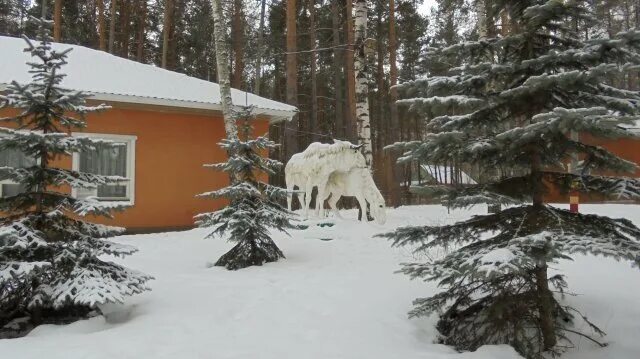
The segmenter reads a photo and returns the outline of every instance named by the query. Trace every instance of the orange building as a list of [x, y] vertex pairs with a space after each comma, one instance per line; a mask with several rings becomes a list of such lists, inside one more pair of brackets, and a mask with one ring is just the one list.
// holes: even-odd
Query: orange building
[[[595, 138], [587, 134], [580, 134], [580, 140], [591, 145], [602, 147], [623, 159], [636, 164], [639, 168], [634, 173], [593, 173], [593, 174], [606, 176], [610, 175], [624, 177], [640, 178], [640, 139], [636, 138], [625, 138], [613, 139]], [[579, 193], [562, 193], [558, 190], [554, 190], [546, 196], [547, 202], [554, 203], [570, 203], [572, 199], [581, 203], [636, 203], [639, 201], [625, 198], [606, 197], [600, 194], [593, 193], [589, 194]], [[640, 130], [640, 128], [635, 127], [629, 129], [637, 134]]]
[[[114, 56], [107, 53], [79, 46], [54, 44], [61, 49], [72, 47], [68, 64], [62, 71], [68, 76], [62, 82], [63, 87], [90, 93], [89, 105], [104, 103], [111, 106], [109, 110], [88, 115], [86, 129], [73, 135], [92, 136], [120, 142], [123, 146], [86, 153], [78, 153], [60, 160], [59, 166], [99, 174], [124, 176], [130, 180], [126, 184], [103, 186], [92, 192], [79, 188], [67, 188], [76, 196], [96, 196], [103, 201], [118, 201], [131, 205], [126, 211], [115, 213], [113, 219], [97, 218], [97, 222], [126, 227], [131, 232], [145, 232], [188, 228], [193, 227], [194, 215], [221, 207], [221, 202], [208, 199], [196, 198], [197, 194], [220, 188], [229, 180], [225, 174], [203, 168], [203, 164], [221, 162], [227, 157], [217, 144], [225, 135], [220, 105], [219, 88], [217, 84]], [[30, 80], [26, 63], [30, 58], [22, 50], [25, 46], [24, 40], [0, 36], [0, 92], [12, 81], [27, 84]], [[254, 106], [257, 118], [254, 124], [254, 134], [261, 135], [267, 132], [270, 123], [291, 118], [297, 112], [294, 107], [233, 89], [232, 94], [234, 104]], [[8, 181], [0, 181], [0, 196], [6, 196], [19, 189], [19, 185]], [[0, 166], [25, 160], [5, 151], [0, 156]], [[0, 118], [16, 114], [15, 108], [0, 109]]]

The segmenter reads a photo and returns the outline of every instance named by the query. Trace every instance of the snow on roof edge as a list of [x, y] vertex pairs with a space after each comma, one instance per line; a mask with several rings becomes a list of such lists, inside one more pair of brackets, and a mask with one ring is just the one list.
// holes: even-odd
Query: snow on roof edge
[[[78, 45], [52, 43], [55, 50], [70, 48], [74, 49], [69, 54], [66, 76], [61, 85], [66, 88], [90, 94], [92, 99], [106, 101], [159, 105], [187, 108], [220, 110], [220, 93], [218, 84], [154, 66], [119, 57], [102, 51]], [[0, 91], [13, 81], [20, 83], [28, 83], [31, 79], [26, 62], [30, 60], [30, 54], [23, 51], [25, 45], [24, 39], [4, 36], [0, 36], [0, 53], [4, 53], [0, 60]], [[236, 89], [232, 89], [232, 99], [235, 104], [247, 104], [255, 107], [257, 113], [272, 117], [272, 122], [291, 118], [299, 111], [296, 107]]]
[[[165, 98], [154, 97], [136, 96], [125, 94], [106, 93], [83, 91], [85, 93], [90, 95], [89, 100], [112, 102], [119, 102], [133, 104], [141, 104], [182, 108], [203, 110], [222, 111], [221, 104], [211, 102], [191, 101], [177, 100]], [[290, 121], [298, 111], [288, 111], [264, 107], [256, 107], [255, 115], [269, 115], [271, 123], [276, 123], [284, 121]], [[0, 92], [5, 90], [8, 84], [4, 83], [0, 83]], [[240, 105], [235, 105], [236, 110], [240, 108]]]

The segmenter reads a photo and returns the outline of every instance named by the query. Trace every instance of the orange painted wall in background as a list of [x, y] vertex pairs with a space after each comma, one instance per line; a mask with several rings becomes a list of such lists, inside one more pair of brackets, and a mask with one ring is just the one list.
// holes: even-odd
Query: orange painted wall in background
[[[635, 139], [623, 138], [614, 140], [595, 138], [585, 135], [581, 135], [581, 140], [589, 144], [600, 146], [612, 152], [625, 160], [632, 161], [640, 166], [640, 139]], [[615, 174], [615, 175], [630, 177], [640, 177], [640, 168], [634, 173]]]
[[[115, 105], [112, 109], [99, 113], [90, 114], [87, 118], [87, 128], [81, 132], [128, 135], [137, 135], [135, 169], [135, 205], [123, 212], [115, 213], [113, 219], [97, 218], [92, 220], [96, 222], [122, 226], [133, 232], [141, 232], [165, 229], [177, 229], [193, 227], [194, 223], [193, 219], [194, 215], [216, 209], [225, 203], [221, 200], [195, 198], [197, 194], [221, 188], [229, 182], [226, 174], [203, 168], [203, 164], [220, 162], [226, 160], [226, 154], [217, 144], [225, 135], [222, 119], [220, 115], [183, 113], [158, 109], [138, 109], [122, 108]], [[267, 120], [261, 119], [254, 122], [254, 134], [261, 135], [267, 133], [269, 124]], [[58, 165], [65, 168], [71, 168], [71, 157], [62, 159]], [[0, 117], [8, 116], [16, 111], [6, 109], [0, 111]]]
[[[581, 133], [580, 138], [583, 142], [605, 148], [616, 155], [624, 159], [635, 163], [640, 166], [640, 140], [627, 138], [613, 139], [608, 139], [596, 138]], [[561, 193], [556, 189], [544, 197], [546, 201], [552, 203], [569, 203], [569, 193]], [[609, 199], [597, 194], [580, 194], [579, 198], [581, 203], [598, 203], [612, 201], [616, 199]], [[597, 173], [601, 175], [609, 175], [625, 177], [640, 177], [640, 168], [634, 173]], [[621, 202], [630, 202], [624, 200]]]

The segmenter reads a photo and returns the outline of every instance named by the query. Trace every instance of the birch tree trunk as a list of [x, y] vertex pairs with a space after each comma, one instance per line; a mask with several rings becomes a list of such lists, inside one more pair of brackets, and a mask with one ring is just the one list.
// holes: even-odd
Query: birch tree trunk
[[221, 101], [221, 105], [224, 119], [224, 123], [227, 140], [238, 140], [238, 131], [234, 113], [231, 92], [229, 54], [228, 45], [226, 41], [226, 35], [224, 29], [224, 24], [221, 0], [211, 0], [214, 26], [214, 33], [216, 53], [216, 59]]
[[366, 161], [367, 167], [372, 168], [373, 152], [372, 154], [371, 131], [368, 92], [369, 73], [368, 54], [369, 51], [366, 37], [367, 21], [367, 5], [366, 0], [355, 0], [355, 43], [354, 66], [356, 101], [356, 119], [358, 143], [363, 145], [363, 154]]
[[255, 79], [254, 92], [256, 95], [260, 95], [261, 82], [262, 68], [262, 60], [264, 52], [264, 36], [265, 16], [266, 0], [261, 0], [261, 7], [259, 27], [258, 40], [258, 49], [256, 63], [256, 75]]
[[98, 12], [98, 24], [99, 44], [99, 48], [102, 52], [107, 50], [106, 32], [105, 9], [104, 0], [96, 0], [97, 4]]
[[62, 0], [55, 0], [54, 7], [54, 16], [53, 14], [54, 19], [53, 36], [55, 42], [60, 42], [61, 40], [62, 24]]
[[109, 37], [108, 42], [108, 52], [114, 54], [115, 34], [116, 19], [117, 9], [117, 0], [111, 0], [110, 15]]

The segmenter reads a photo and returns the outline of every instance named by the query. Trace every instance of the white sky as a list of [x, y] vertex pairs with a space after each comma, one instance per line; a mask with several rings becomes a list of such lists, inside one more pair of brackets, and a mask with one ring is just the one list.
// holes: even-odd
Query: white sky
[[419, 12], [424, 15], [428, 15], [432, 6], [436, 6], [436, 0], [424, 0], [423, 4], [421, 4], [419, 8]]

